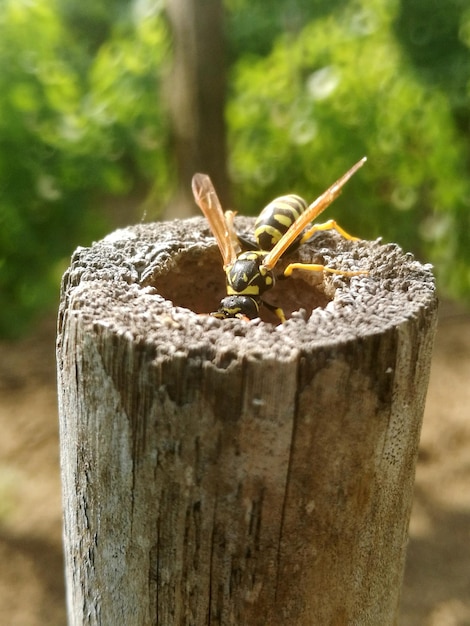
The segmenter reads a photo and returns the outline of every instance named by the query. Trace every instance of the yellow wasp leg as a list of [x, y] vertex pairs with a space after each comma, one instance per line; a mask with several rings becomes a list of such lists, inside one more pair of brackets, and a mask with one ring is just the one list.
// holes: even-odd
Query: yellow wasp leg
[[349, 234], [343, 229], [339, 226], [335, 220], [332, 219], [322, 224], [315, 224], [305, 232], [301, 239], [300, 244], [303, 244], [311, 238], [315, 232], [319, 231], [330, 230], [334, 230], [346, 239], [354, 241], [358, 240], [358, 238]]
[[286, 322], [286, 318], [283, 309], [270, 304], [264, 301], [262, 301], [262, 303], [265, 307], [271, 311], [280, 319], [281, 323], [285, 323]]
[[285, 323], [286, 322], [286, 318], [284, 312], [282, 308], [276, 307], [278, 308], [275, 308], [274, 312], [279, 319], [280, 319], [281, 323]]
[[345, 276], [352, 276], [368, 274], [368, 270], [349, 271], [333, 269], [320, 264], [291, 263], [286, 268], [283, 274], [287, 277], [291, 275], [294, 269], [299, 269], [307, 271], [322, 271]]

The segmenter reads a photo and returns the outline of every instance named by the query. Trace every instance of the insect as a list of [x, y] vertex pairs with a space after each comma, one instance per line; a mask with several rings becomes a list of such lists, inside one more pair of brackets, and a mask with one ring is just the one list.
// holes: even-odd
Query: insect
[[[275, 313], [282, 322], [286, 320], [283, 310], [263, 300], [262, 295], [274, 286], [276, 279], [274, 272], [275, 267], [281, 257], [309, 240], [315, 232], [334, 229], [346, 239], [356, 240], [331, 219], [322, 224], [311, 224], [315, 218], [331, 204], [339, 195], [343, 186], [367, 160], [365, 156], [308, 206], [303, 199], [295, 195], [283, 196], [273, 201], [264, 208], [255, 222], [255, 234], [256, 244], [252, 244], [237, 236], [234, 226], [234, 211], [224, 212], [209, 176], [198, 173], [193, 176], [192, 188], [195, 199], [206, 218], [220, 250], [226, 277], [226, 287], [227, 295], [221, 301], [218, 311], [211, 314], [220, 319], [230, 318], [253, 319], [259, 316], [260, 305], [264, 306]], [[322, 271], [345, 276], [352, 276], [368, 273], [364, 270], [348, 271], [333, 269], [319, 264], [289, 263], [280, 277], [289, 277], [295, 269], [310, 271]], [[253, 249], [242, 251], [242, 244]]]

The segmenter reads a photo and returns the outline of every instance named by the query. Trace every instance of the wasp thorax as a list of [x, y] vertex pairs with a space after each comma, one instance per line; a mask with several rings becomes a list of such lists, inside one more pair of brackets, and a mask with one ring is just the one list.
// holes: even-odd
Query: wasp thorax
[[262, 293], [274, 286], [274, 274], [263, 266], [263, 262], [266, 255], [263, 251], [250, 251], [241, 254], [231, 266], [227, 270], [227, 291], [228, 295], [245, 295], [259, 297]]

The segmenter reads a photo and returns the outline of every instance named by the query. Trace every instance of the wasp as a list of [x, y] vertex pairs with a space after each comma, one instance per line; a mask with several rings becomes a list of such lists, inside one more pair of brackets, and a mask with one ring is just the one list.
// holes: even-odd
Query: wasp
[[[312, 224], [313, 220], [321, 213], [338, 197], [344, 185], [367, 160], [363, 157], [313, 202], [309, 205], [299, 196], [293, 194], [275, 199], [264, 208], [255, 222], [255, 243], [251, 244], [237, 235], [234, 226], [234, 211], [224, 212], [209, 176], [198, 173], [193, 176], [192, 187], [195, 200], [206, 218], [220, 250], [226, 277], [226, 296], [221, 301], [218, 311], [211, 314], [220, 319], [230, 318], [253, 319], [259, 316], [260, 305], [264, 306], [275, 313], [282, 322], [286, 321], [283, 310], [268, 303], [262, 297], [264, 293], [273, 287], [276, 281], [274, 270], [280, 258], [289, 253], [310, 239], [315, 232], [333, 229], [345, 238], [351, 240], [358, 240], [346, 232], [332, 219], [322, 224]], [[281, 279], [290, 276], [294, 270], [321, 271], [347, 276], [367, 274], [365, 270], [347, 271], [330, 268], [321, 264], [289, 263], [281, 275]], [[242, 246], [253, 248], [243, 251]]]

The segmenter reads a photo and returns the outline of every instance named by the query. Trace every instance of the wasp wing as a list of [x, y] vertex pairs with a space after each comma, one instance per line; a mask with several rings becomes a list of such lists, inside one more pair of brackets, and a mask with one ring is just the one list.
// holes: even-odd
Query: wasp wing
[[208, 175], [198, 173], [193, 176], [192, 183], [192, 188], [195, 200], [202, 211], [208, 222], [212, 232], [216, 240], [222, 256], [224, 268], [231, 264], [233, 264], [237, 257], [237, 250], [234, 244], [236, 240], [236, 234], [233, 229], [233, 220], [232, 216], [227, 223], [222, 207], [210, 178]]
[[270, 270], [273, 269], [280, 258], [286, 251], [293, 242], [313, 220], [331, 204], [339, 195], [344, 185], [366, 161], [368, 157], [363, 157], [309, 206], [290, 227], [268, 254], [263, 262], [263, 266]]

